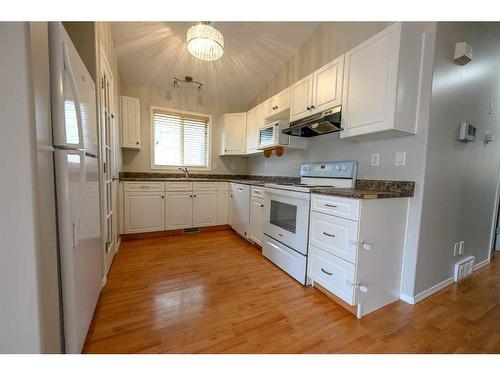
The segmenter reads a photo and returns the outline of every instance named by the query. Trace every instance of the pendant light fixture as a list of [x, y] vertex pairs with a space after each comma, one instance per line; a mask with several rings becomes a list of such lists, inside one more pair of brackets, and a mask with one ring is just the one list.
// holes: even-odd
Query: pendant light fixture
[[190, 27], [187, 32], [187, 42], [186, 47], [190, 54], [196, 58], [205, 61], [214, 61], [218, 59], [223, 55], [224, 47], [224, 41], [223, 36], [220, 31], [210, 25], [208, 21], [203, 23], [197, 24]]

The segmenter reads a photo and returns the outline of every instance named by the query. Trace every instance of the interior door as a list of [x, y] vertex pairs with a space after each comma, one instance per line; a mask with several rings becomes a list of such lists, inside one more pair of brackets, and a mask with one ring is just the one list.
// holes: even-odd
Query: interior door
[[114, 175], [114, 134], [113, 134], [115, 115], [114, 114], [113, 80], [112, 73], [103, 51], [101, 49], [100, 70], [100, 110], [102, 155], [102, 175], [104, 195], [103, 202], [104, 232], [105, 245], [104, 243], [106, 275], [109, 270], [116, 252], [116, 221], [115, 217], [116, 211], [115, 206], [117, 201], [116, 196], [117, 189], [113, 185], [117, 183], [117, 176]]

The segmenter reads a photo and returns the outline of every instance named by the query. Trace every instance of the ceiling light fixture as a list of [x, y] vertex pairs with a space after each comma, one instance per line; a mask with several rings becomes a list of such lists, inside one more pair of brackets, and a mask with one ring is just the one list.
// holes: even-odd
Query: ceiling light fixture
[[222, 57], [224, 49], [224, 39], [222, 33], [214, 27], [210, 26], [209, 22], [205, 22], [203, 23], [197, 24], [190, 27], [187, 32], [187, 42], [186, 47], [190, 54], [196, 58], [205, 61], [215, 61]]
[[173, 88], [179, 88], [181, 84], [196, 85], [199, 92], [201, 92], [203, 88], [204, 84], [203, 83], [198, 81], [194, 81], [192, 77], [190, 76], [185, 76], [184, 79], [180, 79], [175, 77], [173, 79]]

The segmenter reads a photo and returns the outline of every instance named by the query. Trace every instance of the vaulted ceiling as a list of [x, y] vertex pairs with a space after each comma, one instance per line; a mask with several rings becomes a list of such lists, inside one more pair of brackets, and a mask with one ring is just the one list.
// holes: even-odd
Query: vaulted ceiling
[[268, 81], [274, 77], [289, 59], [297, 48], [303, 43], [320, 24], [316, 22], [212, 22], [212, 26], [223, 32], [225, 45], [223, 58], [213, 62], [200, 61], [189, 54], [185, 46], [187, 29], [196, 22], [114, 22], [112, 28], [122, 82], [171, 89], [173, 77], [182, 78], [188, 75], [204, 83], [203, 95], [246, 106], [258, 95]]

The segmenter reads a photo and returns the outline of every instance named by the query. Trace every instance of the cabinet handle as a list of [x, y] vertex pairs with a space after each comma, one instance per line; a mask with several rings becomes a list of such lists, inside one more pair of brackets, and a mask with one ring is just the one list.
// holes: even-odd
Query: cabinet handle
[[160, 197], [163, 199], [166, 197], [163, 195]]
[[337, 208], [337, 205], [329, 204], [324, 204], [326, 207]]
[[308, 106], [307, 109], [308, 110], [312, 109]]
[[196, 197], [196, 195], [193, 195], [193, 197]]
[[263, 208], [264, 206], [264, 204], [261, 204], [260, 207]]
[[191, 193], [190, 195], [191, 199], [193, 196]]
[[327, 233], [328, 232], [323, 232], [324, 235], [331, 237], [337, 237], [333, 234]]
[[312, 104], [310, 108], [313, 109], [316, 107], [313, 105]]
[[334, 275], [333, 274], [333, 273], [327, 271], [323, 268], [321, 268], [321, 271], [326, 274], [330, 276]]
[[136, 145], [139, 145], [139, 142], [136, 142]]

